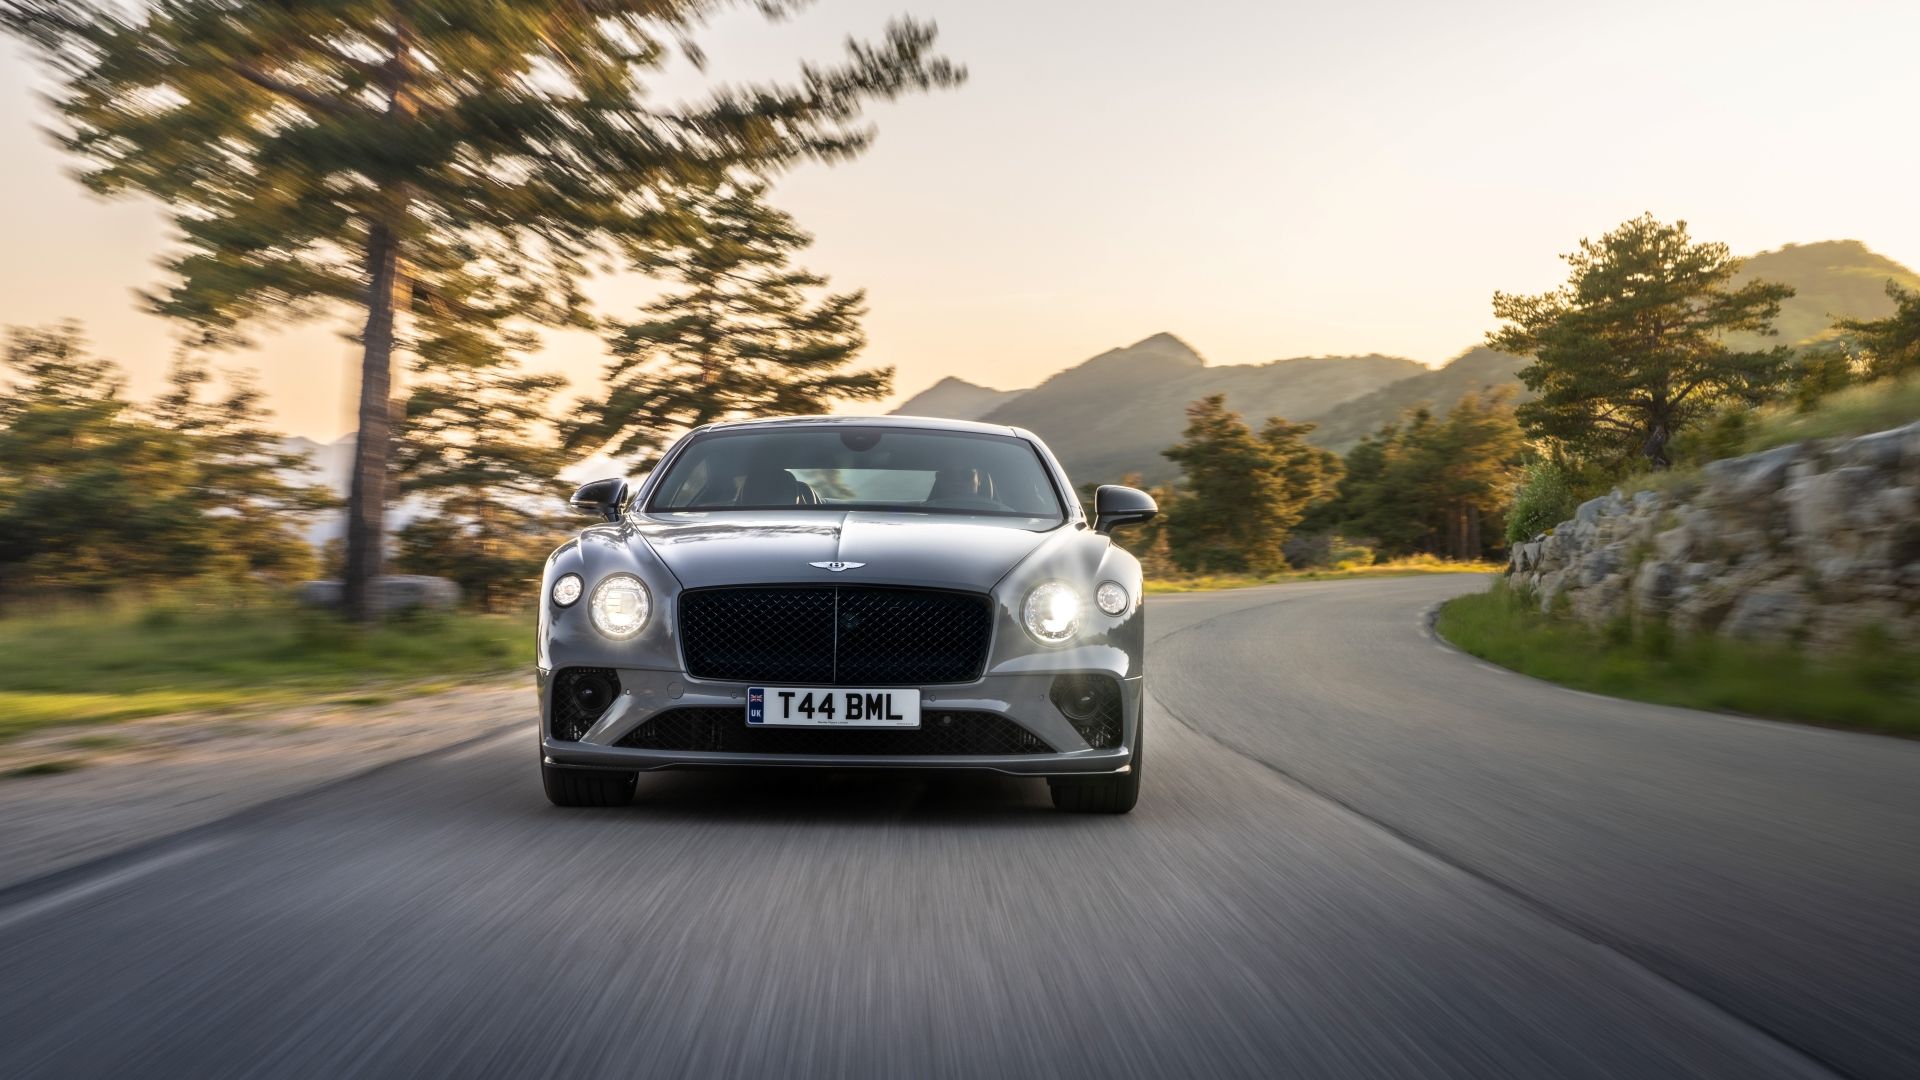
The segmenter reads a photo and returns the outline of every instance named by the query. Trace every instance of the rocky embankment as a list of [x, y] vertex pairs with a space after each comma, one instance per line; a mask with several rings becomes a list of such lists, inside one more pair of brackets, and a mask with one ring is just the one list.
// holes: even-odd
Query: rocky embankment
[[1676, 630], [1838, 651], [1877, 633], [1906, 646], [1920, 646], [1920, 422], [1892, 430], [1850, 439], [1813, 441], [1712, 463], [1698, 476], [1670, 483], [1667, 491], [1614, 492], [1581, 505], [1573, 519], [1512, 550], [1511, 582], [1531, 589], [1546, 610], [1562, 607], [1595, 626], [1624, 618], [1664, 620]]

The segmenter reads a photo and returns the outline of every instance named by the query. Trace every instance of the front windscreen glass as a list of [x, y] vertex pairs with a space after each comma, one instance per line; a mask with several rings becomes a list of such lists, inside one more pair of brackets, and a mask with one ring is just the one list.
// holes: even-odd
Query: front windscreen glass
[[727, 430], [699, 438], [673, 459], [648, 504], [651, 511], [794, 510], [825, 508], [1046, 518], [1057, 523], [1064, 519], [1061, 502], [1037, 452], [1023, 439], [995, 434], [851, 426]]

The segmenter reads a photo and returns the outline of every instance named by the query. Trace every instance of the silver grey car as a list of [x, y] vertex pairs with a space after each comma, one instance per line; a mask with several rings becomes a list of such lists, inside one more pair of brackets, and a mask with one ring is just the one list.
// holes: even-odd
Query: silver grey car
[[1101, 486], [1089, 516], [1051, 451], [1025, 430], [975, 423], [914, 418], [809, 417], [709, 425], [673, 444], [636, 492], [624, 480], [599, 480], [575, 492], [573, 506], [603, 518], [551, 553], [540, 589], [537, 666], [544, 790], [558, 806], [613, 806], [629, 802], [641, 771], [718, 767], [969, 769], [1046, 778], [1057, 808], [1123, 814], [1136, 805], [1141, 775], [1144, 628], [1140, 564], [1110, 539], [1112, 529], [1155, 517], [1154, 499], [1131, 487]]

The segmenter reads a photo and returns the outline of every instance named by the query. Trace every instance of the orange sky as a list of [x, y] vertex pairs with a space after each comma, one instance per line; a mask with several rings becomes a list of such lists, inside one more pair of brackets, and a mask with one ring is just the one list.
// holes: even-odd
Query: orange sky
[[[939, 21], [946, 51], [972, 69], [966, 88], [881, 109], [876, 148], [852, 165], [804, 168], [779, 181], [775, 198], [819, 238], [804, 263], [870, 295], [870, 361], [897, 365], [901, 397], [951, 373], [996, 386], [1020, 386], [1107, 348], [1170, 329], [1218, 364], [1377, 350], [1437, 364], [1480, 338], [1493, 289], [1543, 290], [1561, 277], [1556, 254], [1644, 210], [1690, 221], [1696, 234], [1748, 251], [1846, 237], [1920, 268], [1920, 143], [1910, 138], [1911, 104], [1920, 93], [1920, 7], [1902, 2], [1516, 2], [1186, 3], [1176, 10], [1138, 0], [1036, 4], [1023, 0], [822, 0], [798, 18], [770, 26], [748, 15], [727, 16], [704, 36], [717, 78], [762, 77], [791, 70], [798, 57], [831, 59], [846, 33], [870, 35], [901, 10]], [[84, 319], [103, 352], [128, 365], [139, 394], [155, 388], [169, 353], [168, 327], [135, 307], [168, 237], [158, 210], [136, 202], [101, 203], [79, 191], [36, 126], [49, 119], [31, 89], [42, 76], [10, 45], [0, 48], [0, 323]], [[259, 371], [284, 429], [326, 439], [351, 427], [350, 351], [332, 324], [264, 334], [262, 348], [230, 359]], [[587, 335], [563, 335], [531, 361], [584, 382], [596, 374], [599, 344]], [[644, 287], [611, 280], [592, 290], [611, 309], [633, 304]]]

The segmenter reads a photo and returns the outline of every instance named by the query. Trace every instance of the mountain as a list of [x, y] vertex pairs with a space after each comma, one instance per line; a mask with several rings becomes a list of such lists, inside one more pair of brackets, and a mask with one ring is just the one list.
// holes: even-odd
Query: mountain
[[[1177, 470], [1158, 453], [1179, 440], [1186, 403], [1213, 393], [1223, 393], [1256, 424], [1274, 414], [1297, 420], [1310, 419], [1348, 400], [1425, 369], [1411, 360], [1381, 356], [1297, 358], [1256, 365], [1209, 366], [1185, 341], [1164, 332], [1122, 348], [1110, 350], [1057, 374], [976, 418], [1031, 429], [1045, 439], [1075, 478], [1108, 481], [1138, 471], [1150, 483], [1171, 478]], [[915, 400], [896, 411], [927, 413]]]
[[1511, 387], [1518, 399], [1526, 394], [1514, 373], [1528, 361], [1483, 347], [1474, 347], [1437, 369], [1429, 369], [1338, 405], [1316, 420], [1317, 428], [1308, 438], [1317, 444], [1340, 452], [1416, 407], [1427, 405], [1445, 411], [1468, 393], [1486, 394], [1500, 387]]
[[978, 419], [1010, 400], [1022, 394], [1023, 390], [1000, 390], [982, 386], [954, 376], [948, 376], [905, 401], [892, 412], [897, 415], [928, 416], [964, 420]]

